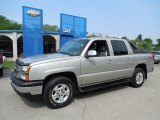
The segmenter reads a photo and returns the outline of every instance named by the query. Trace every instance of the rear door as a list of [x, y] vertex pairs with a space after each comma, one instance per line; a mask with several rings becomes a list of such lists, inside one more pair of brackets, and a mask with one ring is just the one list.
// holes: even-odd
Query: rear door
[[127, 43], [127, 41], [119, 40], [110, 40], [110, 45], [112, 52], [112, 57], [110, 57], [110, 63], [112, 66], [114, 71], [113, 71], [111, 75], [113, 76], [112, 79], [114, 80], [131, 77], [133, 73], [134, 69], [133, 68], [134, 64], [133, 63], [133, 59], [131, 58], [133, 58], [132, 54], [134, 54], [130, 52], [129, 47]]

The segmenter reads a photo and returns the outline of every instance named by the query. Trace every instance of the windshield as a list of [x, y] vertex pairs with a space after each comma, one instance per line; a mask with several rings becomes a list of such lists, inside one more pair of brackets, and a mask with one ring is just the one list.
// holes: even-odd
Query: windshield
[[84, 39], [82, 40], [72, 40], [68, 42], [60, 48], [57, 52], [57, 53], [66, 54], [72, 56], [79, 56], [82, 52], [85, 47], [89, 41], [90, 40]]

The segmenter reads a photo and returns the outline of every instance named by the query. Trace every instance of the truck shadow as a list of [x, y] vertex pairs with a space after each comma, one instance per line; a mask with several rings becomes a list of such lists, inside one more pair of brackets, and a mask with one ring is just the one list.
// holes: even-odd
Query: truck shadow
[[[107, 93], [116, 92], [117, 90], [124, 89], [128, 88], [128, 85], [124, 84], [120, 85], [117, 85], [112, 87], [108, 87], [101, 89], [89, 92], [83, 93], [81, 93], [77, 96], [75, 98], [72, 102], [74, 102], [75, 99], [80, 100], [85, 99], [96, 96], [102, 95]], [[21, 97], [20, 97], [24, 103], [28, 106], [32, 108], [38, 108], [47, 107], [43, 101], [42, 99], [42, 95], [39, 95], [33, 96], [26, 94], [28, 95], [21, 95]], [[72, 104], [71, 102], [70, 106]]]
[[34, 108], [38, 108], [45, 107], [46, 106], [42, 99], [42, 95], [34, 95], [34, 96], [27, 94], [23, 95], [20, 95], [20, 97], [25, 104], [30, 107]]

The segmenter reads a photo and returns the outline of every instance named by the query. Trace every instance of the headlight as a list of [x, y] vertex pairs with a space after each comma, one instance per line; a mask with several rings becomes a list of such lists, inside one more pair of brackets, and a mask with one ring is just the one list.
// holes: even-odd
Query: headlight
[[20, 71], [19, 74], [19, 78], [24, 79], [22, 80], [26, 80], [26, 76], [28, 76], [28, 74], [24, 72]]
[[29, 74], [30, 66], [22, 66], [19, 73], [19, 78], [24, 79], [22, 80], [27, 80], [28, 82], [29, 78]]
[[28, 72], [29, 66], [22, 66], [21, 69], [21, 71], [26, 72]]

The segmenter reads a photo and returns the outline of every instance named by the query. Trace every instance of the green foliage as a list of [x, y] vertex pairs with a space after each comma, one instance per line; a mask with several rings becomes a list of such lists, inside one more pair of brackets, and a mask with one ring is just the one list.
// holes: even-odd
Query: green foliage
[[22, 29], [22, 25], [17, 23], [17, 22], [7, 19], [5, 16], [0, 15], [0, 30], [21, 30]]
[[57, 27], [59, 26], [53, 25], [45, 24], [43, 27], [44, 30], [48, 31], [59, 32], [61, 30]]
[[142, 45], [143, 49], [150, 50], [154, 49], [152, 48], [153, 44], [153, 43], [152, 39], [148, 38], [147, 38], [143, 40]]
[[134, 40], [131, 40], [132, 43], [138, 48], [142, 50], [153, 50], [153, 42], [151, 38], [146, 38], [143, 40], [141, 41], [138, 37]]
[[142, 41], [142, 35], [140, 33], [137, 37], [138, 40]]
[[[22, 30], [22, 25], [12, 20], [7, 19], [5, 16], [0, 15], [0, 30]], [[59, 28], [55, 25], [44, 24], [46, 25], [43, 26], [44, 30], [56, 32], [59, 32]]]
[[6, 69], [13, 69], [15, 65], [15, 62], [11, 61], [4, 61], [3, 64], [3, 68]]
[[134, 41], [136, 45], [139, 49], [143, 49], [143, 44], [142, 46], [143, 42], [144, 41], [142, 41], [138, 38], [137, 37]]
[[158, 44], [160, 44], [160, 38], [158, 39], [157, 40]]
[[125, 36], [124, 36], [122, 37], [120, 38], [122, 39], [126, 39], [127, 40], [129, 39]]
[[136, 44], [135, 40], [130, 40], [130, 42], [138, 48], [137, 44]]
[[154, 50], [160, 51], [160, 38], [156, 40], [157, 42], [158, 43], [154, 46]]
[[142, 36], [140, 33], [135, 40], [132, 40], [132, 43], [138, 48], [142, 50], [153, 50], [153, 42], [151, 38], [145, 38], [143, 41]]

